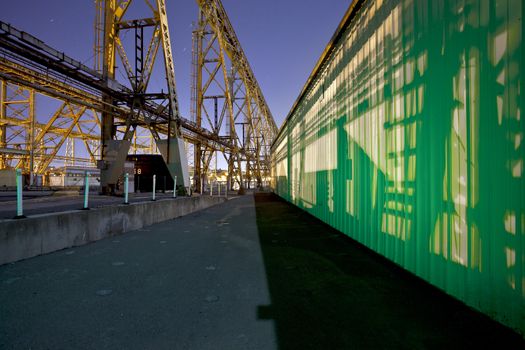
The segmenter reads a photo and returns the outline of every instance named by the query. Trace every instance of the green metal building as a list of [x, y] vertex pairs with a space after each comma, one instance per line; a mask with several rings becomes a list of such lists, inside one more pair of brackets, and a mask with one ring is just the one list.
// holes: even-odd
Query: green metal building
[[525, 335], [525, 218], [524, 143], [525, 125], [520, 111], [525, 104], [522, 91], [524, 76], [521, 66], [524, 62], [522, 45], [524, 5], [521, 0], [354, 0], [291, 110], [272, 147], [273, 188], [277, 194], [455, 297]]

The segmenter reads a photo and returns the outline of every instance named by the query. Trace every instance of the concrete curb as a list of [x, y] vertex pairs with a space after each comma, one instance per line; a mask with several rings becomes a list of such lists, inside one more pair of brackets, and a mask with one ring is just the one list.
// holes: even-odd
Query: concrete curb
[[198, 196], [200, 197], [182, 197], [175, 200], [169, 199], [147, 202], [133, 203], [129, 205], [117, 205], [102, 207], [90, 210], [79, 210], [57, 213], [37, 215], [24, 219], [16, 220], [10, 219], [0, 221], [0, 265], [52, 252], [69, 247], [82, 245], [108, 237], [120, 234], [191, 213], [227, 201], [222, 197]]

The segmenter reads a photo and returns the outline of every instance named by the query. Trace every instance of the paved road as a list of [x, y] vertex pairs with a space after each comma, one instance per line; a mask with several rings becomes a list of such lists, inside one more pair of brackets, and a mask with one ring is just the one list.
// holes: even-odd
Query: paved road
[[[79, 195], [54, 196], [52, 192], [36, 192], [28, 192], [24, 193], [23, 210], [24, 215], [28, 216], [40, 214], [60, 212], [79, 209], [83, 208], [83, 196]], [[0, 193], [0, 219], [10, 219], [16, 216], [16, 195], [5, 193]], [[94, 208], [111, 205], [119, 204], [123, 203], [123, 197], [107, 196], [95, 194], [89, 196], [89, 207]], [[150, 201], [152, 197], [152, 193], [132, 193], [129, 198], [129, 202], [133, 203], [136, 202]], [[156, 199], [172, 198], [172, 193], [156, 193]], [[229, 196], [234, 196], [235, 192], [231, 192]]]
[[[45, 197], [47, 196], [51, 196], [55, 191], [47, 191], [41, 190], [43, 191], [24, 191], [23, 194], [23, 198], [24, 200], [29, 199]], [[11, 201], [16, 201], [16, 191], [0, 191], [0, 202]]]
[[465, 306], [338, 233], [307, 214], [266, 193], [238, 198], [200, 212], [113, 238], [0, 267], [0, 349], [347, 349], [385, 348], [390, 349], [452, 349], [501, 348], [504, 344], [510, 349], [525, 349], [525, 342], [519, 335]]
[[0, 349], [271, 349], [277, 347], [272, 320], [258, 320], [257, 307], [270, 303], [257, 231], [253, 197], [247, 196], [200, 212], [113, 238], [0, 267]]

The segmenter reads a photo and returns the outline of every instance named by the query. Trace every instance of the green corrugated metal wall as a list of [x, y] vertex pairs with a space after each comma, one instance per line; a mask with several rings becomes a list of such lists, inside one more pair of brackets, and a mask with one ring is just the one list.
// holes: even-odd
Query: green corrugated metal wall
[[525, 334], [525, 288], [524, 123], [520, 111], [525, 102], [521, 91], [523, 82], [522, 17], [524, 9], [521, 0], [493, 1], [413, 0], [393, 1], [365, 1], [342, 31], [321, 67], [307, 86], [288, 118], [273, 146], [273, 187], [279, 195], [461, 300]]

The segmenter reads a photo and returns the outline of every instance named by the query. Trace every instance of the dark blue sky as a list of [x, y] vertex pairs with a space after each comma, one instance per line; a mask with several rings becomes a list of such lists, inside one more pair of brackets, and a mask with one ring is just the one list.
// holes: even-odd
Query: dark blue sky
[[[276, 121], [277, 125], [281, 125], [323, 50], [351, 2], [340, 0], [223, 0], [224, 5]], [[95, 7], [92, 0], [20, 0], [3, 3], [0, 19], [34, 35], [43, 40], [48, 44], [89, 65], [93, 66], [93, 52]], [[191, 46], [191, 25], [197, 18], [197, 6], [194, 0], [166, 0], [169, 17], [169, 22], [174, 53], [177, 87], [182, 115], [189, 117], [190, 98]], [[135, 0], [137, 4], [129, 10], [140, 12], [143, 1]], [[162, 76], [154, 76], [151, 83], [164, 81]], [[145, 17], [139, 13], [136, 17]]]

